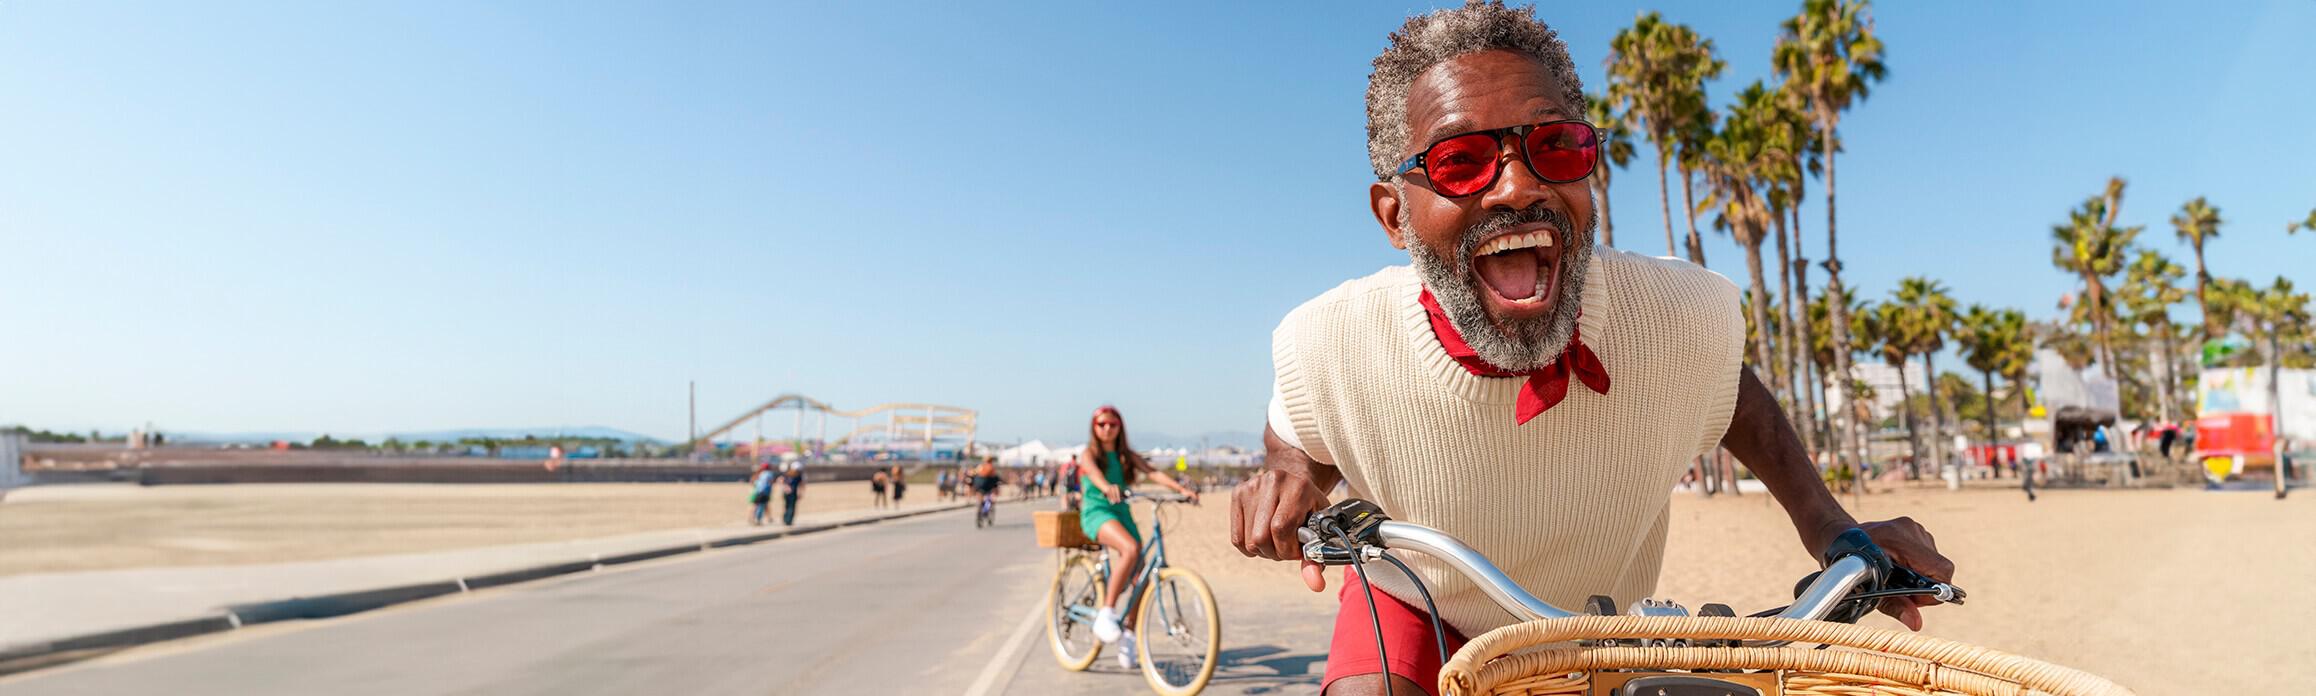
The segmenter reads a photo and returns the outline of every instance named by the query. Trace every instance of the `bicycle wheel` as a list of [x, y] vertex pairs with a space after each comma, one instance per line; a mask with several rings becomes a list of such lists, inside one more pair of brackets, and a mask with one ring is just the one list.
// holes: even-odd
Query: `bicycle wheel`
[[1208, 584], [1195, 573], [1179, 568], [1162, 568], [1148, 587], [1137, 609], [1137, 638], [1143, 675], [1156, 692], [1172, 696], [1186, 696], [1199, 693], [1213, 677], [1219, 657], [1221, 622], [1215, 598]]
[[1073, 553], [1066, 557], [1056, 574], [1047, 599], [1049, 646], [1060, 665], [1069, 671], [1083, 671], [1093, 663], [1099, 654], [1103, 643], [1093, 634], [1092, 619], [1098, 607], [1104, 582], [1096, 570], [1094, 561], [1085, 555]]

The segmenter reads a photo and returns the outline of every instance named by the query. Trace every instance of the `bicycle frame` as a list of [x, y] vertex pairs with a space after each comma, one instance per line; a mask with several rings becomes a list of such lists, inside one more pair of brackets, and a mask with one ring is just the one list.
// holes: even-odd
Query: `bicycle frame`
[[[1136, 570], [1134, 579], [1124, 593], [1124, 604], [1119, 609], [1121, 616], [1131, 616], [1138, 607], [1146, 585], [1154, 580], [1159, 570], [1166, 567], [1164, 544], [1163, 520], [1153, 506], [1152, 535], [1143, 545], [1143, 559]], [[1106, 592], [1112, 569], [1109, 553], [1100, 552], [1096, 564], [1096, 575], [1101, 584], [1099, 591]], [[1070, 621], [1091, 624], [1095, 618], [1095, 609], [1074, 604], [1069, 610]], [[1180, 597], [1161, 597], [1162, 606], [1180, 606]]]

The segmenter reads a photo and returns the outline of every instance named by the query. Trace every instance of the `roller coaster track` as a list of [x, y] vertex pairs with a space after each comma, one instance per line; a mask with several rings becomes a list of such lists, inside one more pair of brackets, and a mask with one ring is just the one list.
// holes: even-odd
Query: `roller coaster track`
[[[930, 442], [937, 439], [962, 438], [972, 442], [977, 432], [977, 411], [960, 407], [922, 403], [887, 403], [856, 410], [844, 410], [807, 396], [796, 394], [783, 394], [717, 427], [702, 433], [686, 444], [692, 448], [726, 435], [764, 413], [785, 408], [795, 408], [798, 412], [798, 437], [802, 435], [802, 414], [807, 410], [823, 414], [822, 427], [825, 438], [825, 416], [854, 419], [854, 428], [829, 443], [829, 447], [840, 447], [856, 438], [881, 435], [887, 442]], [[860, 421], [879, 415], [886, 416], [883, 423], [864, 423]]]

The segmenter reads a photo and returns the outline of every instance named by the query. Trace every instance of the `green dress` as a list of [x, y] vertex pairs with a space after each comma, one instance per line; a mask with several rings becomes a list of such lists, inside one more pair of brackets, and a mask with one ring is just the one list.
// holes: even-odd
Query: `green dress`
[[[1082, 477], [1081, 489], [1083, 494], [1079, 513], [1081, 529], [1088, 539], [1097, 539], [1100, 528], [1108, 521], [1115, 520], [1122, 525], [1125, 531], [1139, 543], [1143, 540], [1127, 503], [1108, 500], [1101, 488], [1090, 479]], [[1125, 483], [1125, 474], [1122, 463], [1116, 452], [1106, 452], [1103, 457], [1105, 478], [1110, 484], [1123, 487]]]

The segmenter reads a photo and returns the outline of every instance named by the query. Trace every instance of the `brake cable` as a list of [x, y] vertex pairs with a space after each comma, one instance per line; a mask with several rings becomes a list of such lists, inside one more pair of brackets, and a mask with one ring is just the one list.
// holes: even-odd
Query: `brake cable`
[[1365, 572], [1362, 558], [1357, 545], [1352, 543], [1349, 536], [1338, 527], [1334, 531], [1346, 549], [1352, 549], [1352, 564], [1360, 579], [1370, 613], [1370, 624], [1374, 634], [1379, 662], [1382, 668], [1383, 693], [1387, 696], [1392, 696], [1390, 665], [1385, 647], [1385, 642], [1381, 632], [1379, 617], [1373, 596], [1373, 590]]
[[1442, 620], [1425, 585], [1412, 571], [1408, 566], [1385, 550], [1378, 553], [1380, 557], [1398, 567], [1414, 586], [1424, 601], [1435, 639], [1435, 645], [1441, 666], [1444, 668], [1448, 660]]
[[[1851, 594], [1841, 601], [1846, 602], [1884, 599], [1898, 597], [1922, 595], [1929, 595], [1934, 596], [1938, 594], [1938, 590], [1927, 588], [1908, 588], [1904, 589], [1884, 590]], [[1787, 605], [1767, 610], [1749, 615], [1748, 618], [1764, 618], [1776, 616], [1791, 607]]]

